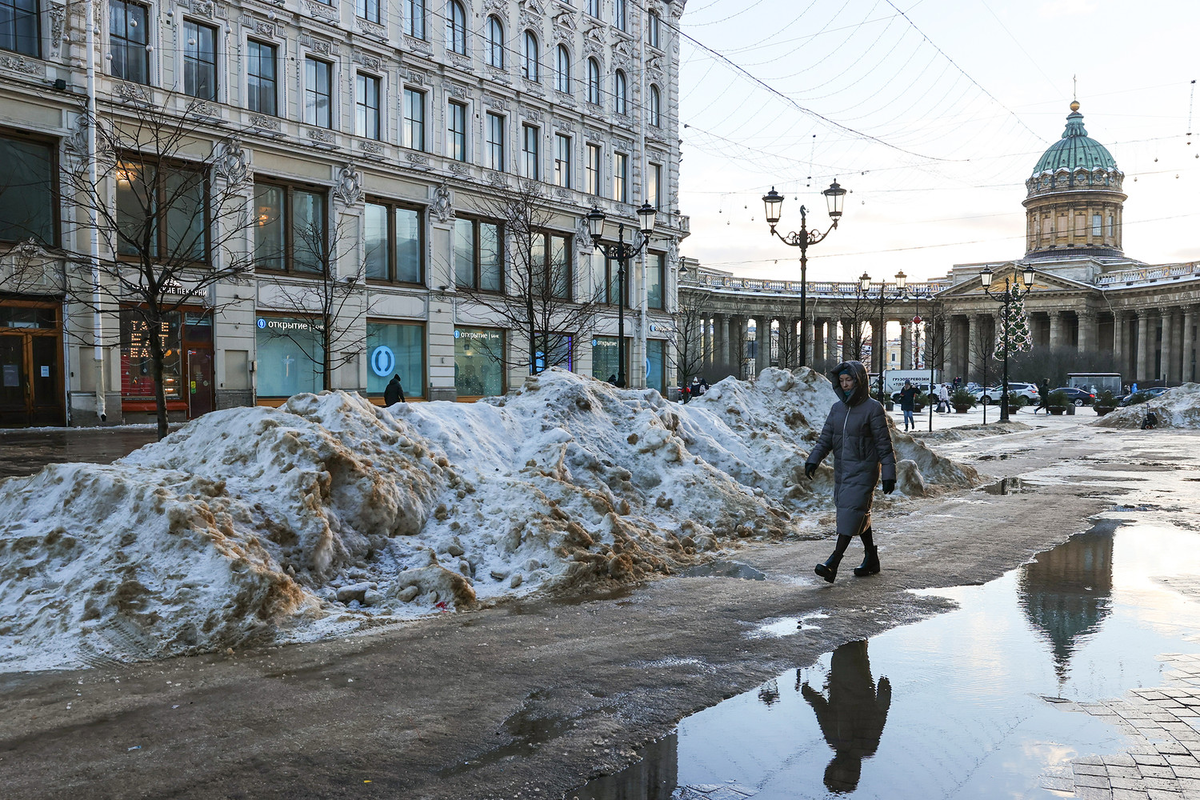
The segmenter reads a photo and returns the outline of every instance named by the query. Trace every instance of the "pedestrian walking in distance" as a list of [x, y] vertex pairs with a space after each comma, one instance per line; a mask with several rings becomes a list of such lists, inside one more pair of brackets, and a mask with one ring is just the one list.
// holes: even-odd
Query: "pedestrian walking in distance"
[[1044, 379], [1038, 389], [1038, 403], [1033, 412], [1035, 415], [1039, 410], [1043, 410], [1049, 415], [1049, 396], [1051, 392], [1050, 387], [1049, 379]]
[[384, 404], [389, 407], [399, 402], [405, 402], [405, 397], [402, 388], [401, 381], [399, 375], [395, 375], [385, 388], [384, 397]]
[[829, 583], [834, 581], [841, 561], [853, 537], [860, 536], [866, 554], [862, 564], [854, 570], [855, 576], [862, 577], [878, 573], [880, 569], [877, 547], [873, 540], [870, 514], [875, 486], [882, 476], [882, 487], [885, 494], [893, 493], [896, 481], [896, 463], [883, 406], [869, 396], [867, 370], [860, 361], [846, 361], [834, 368], [835, 392], [841, 397], [831, 408], [820, 435], [805, 464], [805, 476], [811, 479], [824, 456], [834, 454], [834, 499], [836, 510], [837, 541], [833, 554], [815, 568], [816, 573]]
[[908, 431], [911, 425], [912, 429], [915, 430], [915, 402], [920, 391], [910, 383], [912, 381], [906, 380], [903, 387], [900, 392], [900, 403], [903, 414], [904, 422], [904, 430]]

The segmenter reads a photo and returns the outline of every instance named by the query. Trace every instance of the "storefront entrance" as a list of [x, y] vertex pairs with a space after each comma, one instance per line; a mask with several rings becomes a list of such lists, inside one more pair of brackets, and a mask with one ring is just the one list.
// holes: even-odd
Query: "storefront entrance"
[[61, 333], [58, 327], [58, 308], [54, 304], [30, 304], [0, 307], [0, 427], [62, 426], [66, 423], [63, 398]]

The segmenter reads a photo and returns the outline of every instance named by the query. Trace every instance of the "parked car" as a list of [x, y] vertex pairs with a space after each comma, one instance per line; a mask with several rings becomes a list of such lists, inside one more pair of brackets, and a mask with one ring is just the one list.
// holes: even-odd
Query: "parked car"
[[1120, 407], [1124, 407], [1149, 400], [1158, 398], [1170, 390], [1170, 387], [1153, 387], [1145, 389], [1141, 389], [1122, 398], [1118, 404]]
[[[1037, 402], [1039, 396], [1037, 386], [1030, 383], [1010, 381], [1008, 385], [1010, 394], [1014, 394], [1023, 399], [1025, 405]], [[1000, 402], [1003, 390], [1001, 384], [973, 392], [980, 403], [985, 405]]]
[[1052, 392], [1063, 392], [1074, 406], [1079, 407], [1093, 404], [1096, 398], [1095, 394], [1087, 390], [1076, 387], [1067, 387], [1065, 386], [1052, 390]]

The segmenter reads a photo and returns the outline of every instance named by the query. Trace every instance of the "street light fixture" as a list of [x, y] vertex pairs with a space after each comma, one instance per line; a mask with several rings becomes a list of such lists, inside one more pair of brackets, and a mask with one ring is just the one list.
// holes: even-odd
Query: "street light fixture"
[[1024, 292], [1020, 288], [1020, 284], [1013, 282], [1006, 275], [1003, 290], [994, 293], [991, 289], [993, 274], [991, 268], [985, 268], [981, 273], [981, 283], [986, 295], [1001, 303], [1003, 307], [1003, 340], [1004, 346], [1002, 390], [1000, 422], [1009, 422], [1008, 359], [1011, 347], [1010, 334], [1010, 316], [1009, 312], [1011, 303], [1028, 295], [1032, 289], [1036, 271], [1031, 265], [1025, 265], [1022, 270]]
[[806, 220], [807, 210], [805, 206], [800, 206], [801, 220], [800, 231], [782, 235], [775, 229], [781, 218], [781, 211], [784, 198], [772, 187], [769, 193], [763, 197], [766, 220], [770, 227], [770, 232], [786, 244], [800, 248], [801, 277], [801, 333], [799, 347], [799, 366], [806, 366], [808, 324], [806, 302], [806, 280], [807, 250], [808, 246], [822, 241], [836, 228], [843, 213], [844, 199], [847, 191], [841, 187], [835, 179], [822, 193], [826, 197], [828, 212], [833, 224], [824, 232], [808, 230]]
[[[887, 302], [899, 300], [906, 298], [906, 285], [907, 277], [902, 270], [895, 275], [895, 294], [889, 298], [885, 282], [881, 281], [879, 288], [880, 324], [879, 331], [879, 380], [878, 393], [882, 403], [884, 395], [884, 375], [886, 368], [886, 325], [884, 315]], [[865, 299], [869, 299], [869, 292], [871, 281], [870, 275], [865, 272], [859, 279], [861, 293]]]
[[618, 360], [617, 385], [622, 388], [626, 387], [624, 323], [624, 309], [626, 301], [625, 279], [628, 260], [645, 248], [653, 231], [657, 210], [647, 202], [637, 209], [642, 240], [638, 244], [626, 243], [623, 238], [624, 222], [618, 225], [618, 241], [614, 244], [605, 244], [601, 241], [604, 235], [606, 216], [598, 207], [594, 207], [587, 215], [589, 232], [594, 247], [602, 252], [606, 260], [618, 260]]

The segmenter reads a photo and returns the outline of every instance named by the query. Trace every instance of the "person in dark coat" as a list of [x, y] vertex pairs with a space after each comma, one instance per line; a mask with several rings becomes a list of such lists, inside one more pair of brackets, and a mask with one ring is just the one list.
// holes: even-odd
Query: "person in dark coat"
[[878, 573], [880, 569], [877, 548], [873, 540], [870, 514], [875, 486], [881, 477], [884, 494], [894, 491], [896, 480], [896, 463], [883, 406], [869, 396], [868, 374], [860, 361], [845, 361], [832, 371], [836, 384], [835, 390], [841, 399], [832, 406], [821, 433], [805, 464], [805, 476], [811, 478], [826, 455], [834, 453], [834, 500], [836, 509], [837, 541], [834, 552], [825, 562], [816, 566], [815, 572], [830, 583], [834, 581], [840, 562], [853, 536], [860, 536], [865, 550], [864, 561], [853, 573], [859, 577]]
[[385, 406], [390, 406], [400, 402], [405, 402], [405, 397], [402, 389], [401, 380], [398, 374], [394, 376], [385, 388], [384, 397], [384, 402]]
[[919, 394], [919, 390], [912, 385], [910, 381], [906, 380], [903, 387], [900, 392], [900, 404], [904, 419], [904, 430], [908, 431], [911, 425], [915, 431], [915, 405], [916, 399]]
[[1038, 388], [1038, 404], [1032, 413], [1036, 414], [1040, 410], [1045, 410], [1049, 415], [1049, 396], [1051, 393], [1049, 379], [1044, 379]]

